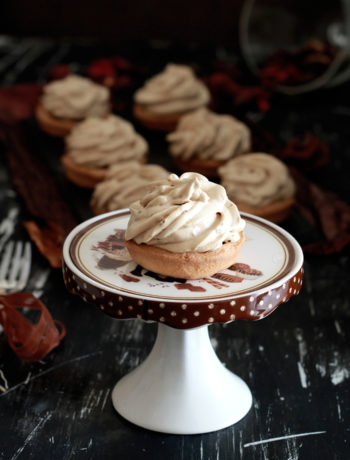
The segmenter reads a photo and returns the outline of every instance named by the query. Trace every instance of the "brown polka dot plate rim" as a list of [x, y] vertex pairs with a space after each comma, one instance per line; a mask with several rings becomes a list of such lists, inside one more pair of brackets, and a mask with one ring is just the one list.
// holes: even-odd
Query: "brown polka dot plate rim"
[[166, 278], [146, 270], [136, 264], [131, 258], [124, 244], [124, 234], [130, 214], [128, 209], [118, 210], [87, 220], [74, 229], [66, 239], [63, 251], [63, 271], [65, 283], [69, 291], [80, 296], [86, 301], [94, 303], [103, 311], [111, 316], [121, 319], [135, 318], [161, 322], [173, 327], [185, 329], [218, 322], [227, 322], [240, 319], [253, 320], [261, 319], [269, 314], [282, 302], [299, 293], [303, 277], [303, 253], [297, 241], [287, 232], [278, 226], [253, 215], [242, 213], [242, 217], [246, 220], [245, 241], [238, 259], [234, 265], [210, 277], [198, 280], [189, 280]]

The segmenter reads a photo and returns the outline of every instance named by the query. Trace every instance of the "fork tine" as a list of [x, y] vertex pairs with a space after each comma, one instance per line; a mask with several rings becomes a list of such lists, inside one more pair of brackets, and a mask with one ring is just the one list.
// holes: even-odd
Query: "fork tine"
[[0, 280], [1, 280], [5, 279], [10, 263], [12, 252], [13, 254], [14, 242], [10, 241], [6, 247], [1, 263], [0, 268]]
[[23, 245], [22, 241], [18, 241], [15, 245], [14, 251], [11, 263], [11, 269], [9, 273], [9, 282], [11, 283], [15, 280], [17, 275], [18, 275], [19, 269], [21, 263], [21, 259], [22, 247]]
[[22, 290], [24, 287], [27, 283], [30, 272], [31, 266], [31, 246], [30, 242], [26, 242], [24, 248], [24, 253], [23, 255], [21, 268], [19, 278], [19, 284]]

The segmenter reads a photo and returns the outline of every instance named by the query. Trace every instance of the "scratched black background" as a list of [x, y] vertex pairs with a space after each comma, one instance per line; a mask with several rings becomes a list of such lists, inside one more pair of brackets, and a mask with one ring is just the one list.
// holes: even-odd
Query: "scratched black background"
[[[115, 383], [147, 357], [155, 338], [156, 326], [136, 320], [120, 321], [109, 318], [94, 307], [67, 293], [64, 287], [60, 270], [52, 270], [32, 245], [33, 263], [27, 290], [34, 292], [47, 305], [54, 317], [67, 325], [67, 335], [62, 344], [41, 362], [33, 364], [22, 362], [13, 354], [2, 333], [0, 337], [0, 384], [6, 391], [0, 393], [0, 459], [172, 459], [317, 460], [344, 460], [349, 458], [350, 424], [350, 288], [350, 272], [349, 249], [332, 256], [306, 256], [304, 285], [299, 296], [281, 306], [269, 317], [259, 322], [240, 322], [209, 327], [214, 349], [223, 363], [247, 382], [253, 394], [253, 407], [245, 418], [233, 426], [220, 431], [202, 435], [183, 436], [154, 433], [132, 425], [117, 414], [112, 406], [110, 395]], [[337, 192], [342, 199], [349, 202], [350, 140], [350, 122], [349, 86], [290, 99], [277, 97], [271, 111], [257, 122], [284, 140], [306, 130], [311, 130], [330, 145], [332, 160], [330, 165], [314, 174], [312, 179], [324, 188]], [[33, 120], [25, 125], [36, 155], [48, 165], [63, 194], [71, 204], [78, 219], [82, 220], [92, 216], [88, 205], [90, 194], [66, 182], [59, 163], [63, 143], [41, 133]], [[20, 223], [25, 214], [22, 202], [13, 189], [7, 172], [4, 154], [0, 149], [0, 221], [12, 222], [13, 230], [9, 238], [26, 240], [27, 236]], [[45, 75], [47, 59], [38, 52], [37, 57], [11, 73], [2, 73], [3, 83], [40, 80]], [[283, 224], [302, 244], [317, 236], [312, 229], [295, 210]], [[52, 44], [52, 56], [56, 56], [57, 63], [65, 53], [65, 60], [87, 58], [92, 49], [88, 46], [75, 47], [65, 44], [66, 49]], [[161, 137], [147, 133], [153, 152], [151, 159], [171, 168], [170, 160], [164, 154], [166, 147]], [[11, 47], [17, 49], [27, 42], [18, 39]], [[40, 43], [29, 43], [29, 49], [35, 48], [40, 51]], [[161, 50], [159, 60], [170, 57]]]

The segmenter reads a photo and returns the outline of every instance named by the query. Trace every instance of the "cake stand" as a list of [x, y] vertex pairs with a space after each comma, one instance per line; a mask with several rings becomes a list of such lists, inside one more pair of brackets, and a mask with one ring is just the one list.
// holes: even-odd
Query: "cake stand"
[[252, 404], [252, 395], [244, 381], [229, 370], [219, 361], [209, 340], [208, 326], [216, 322], [226, 323], [239, 320], [258, 320], [267, 316], [280, 304], [299, 292], [303, 276], [303, 255], [300, 246], [292, 236], [279, 227], [263, 219], [247, 214], [242, 214], [247, 223], [245, 231], [246, 240], [240, 253], [237, 263], [213, 276], [198, 280], [188, 280], [163, 277], [142, 268], [131, 259], [125, 247], [123, 237], [129, 218], [129, 211], [125, 209], [98, 216], [83, 223], [74, 229], [66, 239], [63, 251], [63, 270], [65, 284], [69, 291], [96, 305], [105, 313], [115, 318], [124, 319], [136, 318], [159, 323], [157, 337], [151, 353], [142, 364], [120, 380], [113, 389], [112, 398], [115, 409], [126, 419], [142, 427], [161, 432], [177, 434], [193, 434], [214, 431], [231, 425], [245, 416]]

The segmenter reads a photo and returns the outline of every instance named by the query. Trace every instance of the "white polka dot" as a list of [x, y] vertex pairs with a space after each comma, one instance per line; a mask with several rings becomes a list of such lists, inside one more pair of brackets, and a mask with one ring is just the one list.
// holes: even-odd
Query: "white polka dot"
[[226, 313], [226, 310], [225, 309], [221, 309], [220, 312], [221, 316], [222, 315]]
[[183, 324], [186, 324], [188, 322], [187, 318], [183, 318], [182, 321]]
[[170, 315], [174, 317], [175, 316], [178, 314], [174, 311], [171, 311]]
[[103, 291], [101, 291], [101, 296], [104, 297], [105, 296], [105, 292]]
[[259, 319], [263, 319], [264, 318], [264, 314], [261, 314], [259, 317]]
[[250, 315], [252, 315], [252, 317], [255, 313], [255, 311], [254, 310], [250, 310]]
[[296, 282], [296, 277], [295, 278], [294, 276], [293, 281]]
[[142, 318], [142, 315], [141, 314], [137, 314], [136, 317], [140, 319]]
[[123, 301], [123, 297], [121, 296], [119, 296], [118, 299], [119, 302], [122, 302]]
[[268, 291], [268, 295], [271, 296], [272, 295], [272, 291], [270, 291], [272, 290]]
[[80, 291], [80, 287], [81, 286], [77, 285], [77, 290]]
[[161, 322], [164, 322], [165, 320], [165, 318], [163, 316], [159, 318], [160, 323]]
[[235, 315], [233, 314], [231, 314], [230, 317], [231, 320], [235, 320]]
[[241, 311], [245, 311], [246, 310], [246, 306], [242, 305], [240, 308]]
[[129, 305], [128, 308], [129, 311], [132, 311], [133, 310], [133, 306], [131, 305]]
[[143, 301], [142, 300], [138, 300], [138, 305], [141, 306], [143, 305]]
[[160, 303], [159, 306], [159, 307], [163, 309], [164, 307], [165, 309], [165, 304], [164, 303]]
[[212, 303], [211, 302], [208, 306], [209, 309], [213, 309], [214, 308], [214, 304]]
[[87, 299], [85, 296], [82, 296], [82, 298], [86, 303]]
[[268, 309], [272, 309], [272, 305], [271, 302], [268, 306]]
[[196, 311], [192, 314], [197, 317], [200, 315], [200, 312], [198, 311]]
[[96, 300], [96, 296], [94, 295], [92, 295], [92, 299], [95, 300]]
[[280, 298], [280, 294], [279, 293], [276, 295], [276, 299], [279, 299]]
[[286, 297], [284, 297], [283, 300], [284, 303], [286, 301]]
[[108, 305], [112, 307], [114, 305], [112, 301], [110, 301], [109, 300]]
[[119, 309], [117, 312], [118, 315], [122, 315], [123, 311], [122, 313], [122, 310]]
[[72, 279], [75, 280], [76, 279], [75, 275], [72, 275]]
[[181, 307], [184, 311], [185, 310], [187, 309], [187, 305], [186, 304], [182, 304]]
[[262, 305], [260, 306], [264, 305], [264, 304], [263, 300], [260, 300], [259, 305]]
[[153, 314], [154, 313], [153, 309], [149, 309], [147, 310], [149, 314]]
[[289, 293], [293, 292], [292, 291], [292, 288], [289, 288]]
[[286, 288], [286, 284], [284, 283], [282, 286], [283, 290], [284, 289]]
[[254, 301], [254, 297], [252, 295], [249, 299], [250, 302], [253, 302]]
[[231, 306], [235, 306], [236, 302], [235, 300], [232, 300], [230, 303]]
[[84, 281], [83, 286], [86, 290], [87, 286], [87, 285]]
[[296, 291], [298, 290], [294, 289], [294, 295], [298, 292]]
[[214, 322], [214, 318], [213, 317], [209, 317], [208, 320], [209, 323], [213, 323]]
[[0, 304], [0, 310], [4, 309], [4, 305]]
[[104, 305], [100, 305], [100, 307], [103, 311], [105, 309]]

